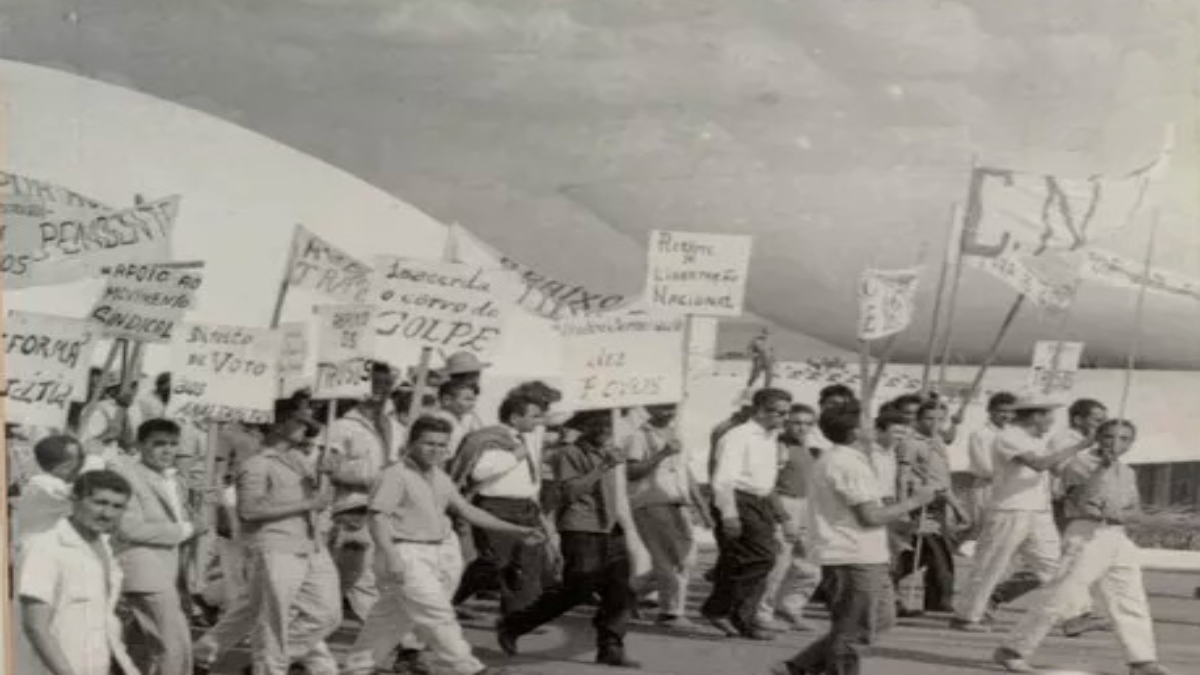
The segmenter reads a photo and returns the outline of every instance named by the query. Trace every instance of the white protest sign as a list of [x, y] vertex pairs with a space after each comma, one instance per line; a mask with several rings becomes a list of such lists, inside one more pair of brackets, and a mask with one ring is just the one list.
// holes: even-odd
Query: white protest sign
[[915, 304], [922, 268], [917, 267], [903, 270], [885, 270], [867, 269], [860, 277], [858, 293], [859, 314], [858, 337], [863, 340], [877, 340], [904, 331], [912, 322], [915, 312]]
[[280, 326], [281, 340], [282, 344], [279, 359], [280, 398], [285, 398], [297, 391], [306, 387], [310, 384], [305, 374], [308, 354], [308, 326], [304, 323], [288, 323]]
[[195, 304], [195, 296], [202, 283], [203, 262], [189, 263], [141, 264], [118, 264], [106, 270], [107, 284], [90, 315], [90, 319], [100, 334], [108, 337], [129, 339], [149, 343], [165, 343], [170, 341], [173, 330]]
[[1036, 306], [1051, 310], [1064, 310], [1073, 303], [1078, 284], [1078, 274], [1081, 258], [1076, 254], [1061, 254], [1050, 250], [1038, 255], [1022, 252], [1018, 249], [1011, 251], [1007, 250], [992, 257], [973, 255], [964, 255], [963, 260], [972, 267], [988, 273], [1023, 295]]
[[312, 290], [339, 301], [351, 303], [363, 303], [370, 292], [371, 272], [370, 267], [301, 226], [297, 226], [294, 235], [288, 280], [290, 287]]
[[1080, 342], [1039, 341], [1035, 345], [1033, 360], [1030, 376], [1030, 387], [1035, 393], [1045, 396], [1070, 393], [1073, 389], [1085, 344]]
[[564, 320], [558, 323], [563, 343], [563, 410], [584, 410], [681, 402], [684, 393], [683, 368], [684, 330], [685, 318], [677, 316], [605, 315]]
[[35, 200], [48, 205], [55, 205], [89, 207], [100, 210], [111, 210], [109, 207], [91, 198], [64, 187], [45, 181], [0, 170], [0, 195], [6, 198], [17, 197]]
[[646, 296], [650, 308], [698, 316], [737, 316], [742, 313], [751, 249], [752, 238], [748, 236], [705, 234], [686, 232], [652, 231], [649, 242]]
[[172, 344], [172, 393], [166, 413], [168, 417], [222, 422], [271, 423], [274, 416], [274, 404], [278, 390], [278, 363], [283, 339], [280, 331], [263, 328], [217, 325], [184, 324], [179, 327]]
[[96, 277], [104, 267], [125, 263], [162, 261], [171, 259], [171, 238], [180, 202], [179, 197], [169, 197], [127, 209], [111, 212], [80, 205], [49, 204], [27, 198], [6, 199], [0, 206], [0, 247], [3, 251], [3, 270], [5, 287], [10, 290], [45, 285], [62, 284]]
[[374, 353], [374, 332], [372, 328], [373, 307], [366, 305], [325, 305], [314, 308], [317, 318], [317, 370], [313, 396], [320, 399], [357, 398], [368, 395], [370, 391], [368, 364]]
[[33, 313], [10, 311], [4, 324], [6, 394], [7, 398], [6, 415], [8, 420], [25, 425], [61, 428], [65, 426], [70, 402], [86, 399], [88, 372], [95, 345], [93, 330], [85, 320]]
[[384, 352], [403, 343], [421, 345], [448, 353], [464, 351], [484, 358], [499, 349], [505, 315], [497, 299], [499, 286], [504, 283], [503, 272], [441, 261], [389, 257], [379, 257], [376, 262], [372, 295], [375, 306], [376, 352]]

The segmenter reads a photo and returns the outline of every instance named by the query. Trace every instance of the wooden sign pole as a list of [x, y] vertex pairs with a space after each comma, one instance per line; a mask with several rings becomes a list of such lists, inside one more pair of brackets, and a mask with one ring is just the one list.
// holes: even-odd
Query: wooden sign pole
[[1153, 218], [1144, 261], [1143, 275], [1138, 293], [1135, 310], [1134, 330], [1128, 353], [1118, 415], [1118, 419], [1124, 419], [1127, 410], [1127, 406], [1133, 375], [1140, 349], [1145, 299], [1156, 244], [1159, 219], [1159, 214], [1156, 209]]
[[1014, 301], [1004, 319], [990, 347], [988, 352], [960, 406], [957, 417], [963, 418], [970, 403], [974, 398], [981, 386], [986, 373], [997, 357], [1002, 343], [1008, 331], [1011, 327], [1025, 302], [1026, 296], [1022, 293]]
[[930, 329], [927, 345], [927, 352], [922, 374], [921, 392], [923, 396], [929, 393], [931, 386], [931, 376], [936, 354], [937, 339], [940, 331], [948, 273], [954, 256], [955, 232], [958, 225], [957, 220], [958, 209], [957, 204], [952, 204], [950, 212], [950, 226], [947, 238], [945, 254], [940, 268]]

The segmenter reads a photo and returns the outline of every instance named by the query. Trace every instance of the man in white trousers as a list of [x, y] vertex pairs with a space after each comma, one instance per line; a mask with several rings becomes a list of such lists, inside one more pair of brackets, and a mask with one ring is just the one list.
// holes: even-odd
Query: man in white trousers
[[[1022, 398], [1013, 404], [1014, 420], [997, 437], [993, 447], [994, 475], [991, 497], [979, 539], [968, 583], [957, 604], [950, 628], [980, 634], [992, 630], [984, 620], [995, 590], [998, 601], [1009, 602], [1050, 581], [1056, 573], [1061, 552], [1061, 541], [1052, 514], [1050, 474], [1094, 443], [1086, 438], [1055, 453], [1048, 449], [1048, 436], [1058, 404]], [[1014, 558], [1019, 553], [1032, 568], [1033, 578], [1014, 580], [1001, 589], [997, 589], [1008, 574]]]
[[1043, 592], [1043, 602], [1036, 602], [994, 655], [994, 660], [1011, 672], [1037, 672], [1027, 661], [1054, 625], [1074, 615], [1089, 602], [1093, 587], [1111, 616], [1114, 630], [1125, 652], [1131, 675], [1166, 675], [1167, 671], [1158, 664], [1152, 619], [1143, 580], [1139, 549], [1128, 537], [1124, 524], [1140, 510], [1136, 474], [1120, 459], [1129, 451], [1136, 436], [1136, 427], [1125, 419], [1104, 422], [1097, 432], [1098, 447], [1071, 460], [1063, 470], [1065, 533], [1064, 555], [1055, 579]]
[[466, 502], [442, 468], [453, 429], [448, 421], [439, 417], [425, 416], [414, 422], [405, 458], [384, 470], [369, 500], [370, 528], [376, 547], [380, 600], [375, 604], [346, 659], [344, 673], [357, 675], [377, 672], [410, 632], [423, 642], [435, 662], [453, 675], [477, 675], [493, 672], [475, 658], [457, 620], [452, 601], [463, 567], [462, 554], [447, 513], [451, 510], [475, 527], [525, 538], [530, 545], [540, 543], [542, 535], [538, 529], [509, 524]]
[[974, 542], [981, 530], [983, 518], [991, 495], [991, 487], [994, 477], [993, 451], [996, 438], [1012, 420], [1013, 412], [1012, 407], [1017, 398], [1011, 393], [1002, 391], [994, 394], [989, 398], [987, 407], [988, 421], [983, 427], [972, 432], [968, 438], [968, 472], [971, 477], [971, 483], [968, 493], [967, 504], [972, 522], [972, 527], [967, 539]]

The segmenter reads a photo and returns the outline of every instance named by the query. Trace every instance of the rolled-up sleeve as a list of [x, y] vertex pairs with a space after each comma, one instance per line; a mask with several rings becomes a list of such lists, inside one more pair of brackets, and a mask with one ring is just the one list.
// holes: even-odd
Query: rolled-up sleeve
[[52, 540], [47, 536], [39, 536], [30, 539], [20, 552], [18, 567], [19, 573], [16, 580], [16, 593], [19, 598], [53, 605], [56, 598], [60, 574], [60, 561], [65, 560], [65, 552], [52, 544]]
[[371, 494], [368, 504], [369, 511], [374, 513], [387, 514], [395, 513], [401, 505], [403, 497], [403, 482], [397, 467], [385, 471], [380, 477]]
[[874, 502], [882, 502], [882, 493], [879, 482], [874, 472], [865, 464], [840, 463], [830, 467], [829, 476], [833, 491], [851, 507]]

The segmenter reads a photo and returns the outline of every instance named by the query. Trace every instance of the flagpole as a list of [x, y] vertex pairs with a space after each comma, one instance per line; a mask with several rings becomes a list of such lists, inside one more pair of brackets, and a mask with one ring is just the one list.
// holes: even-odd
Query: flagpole
[[[279, 327], [281, 320], [286, 298], [290, 289], [290, 280], [295, 260], [296, 246], [296, 231], [294, 228], [293, 237], [285, 263], [284, 272], [277, 293], [276, 299], [271, 318], [270, 328], [275, 329]], [[295, 228], [302, 227], [298, 223]]]
[[1153, 217], [1150, 235], [1145, 256], [1143, 274], [1136, 302], [1134, 331], [1128, 353], [1119, 411], [1118, 418], [1124, 420], [1132, 381], [1133, 373], [1140, 349], [1145, 300], [1156, 242], [1159, 222], [1159, 213], [1156, 209]]
[[958, 205], [955, 203], [951, 205], [949, 223], [945, 252], [939, 274], [931, 325], [928, 341], [926, 358], [922, 373], [921, 393], [925, 396], [929, 391], [932, 371], [936, 356], [937, 339], [939, 335], [949, 269], [954, 255], [955, 231], [957, 224]]
[[[963, 250], [967, 217], [972, 207], [973, 189], [978, 162], [976, 155], [972, 155], [971, 164], [968, 174], [968, 190], [966, 207], [958, 213], [950, 244], [950, 250], [954, 256], [953, 271], [946, 311], [945, 327], [940, 346], [940, 362], [938, 384], [943, 386], [946, 382], [953, 341], [954, 325], [963, 268]], [[979, 205], [975, 203], [974, 208], [978, 209]]]
[[1011, 327], [1025, 302], [1026, 298], [1025, 294], [1020, 294], [1012, 304], [993, 341], [986, 356], [961, 404], [956, 417], [960, 418], [964, 417], [966, 410], [977, 393], [988, 370], [997, 358], [1001, 345], [1008, 331]]

